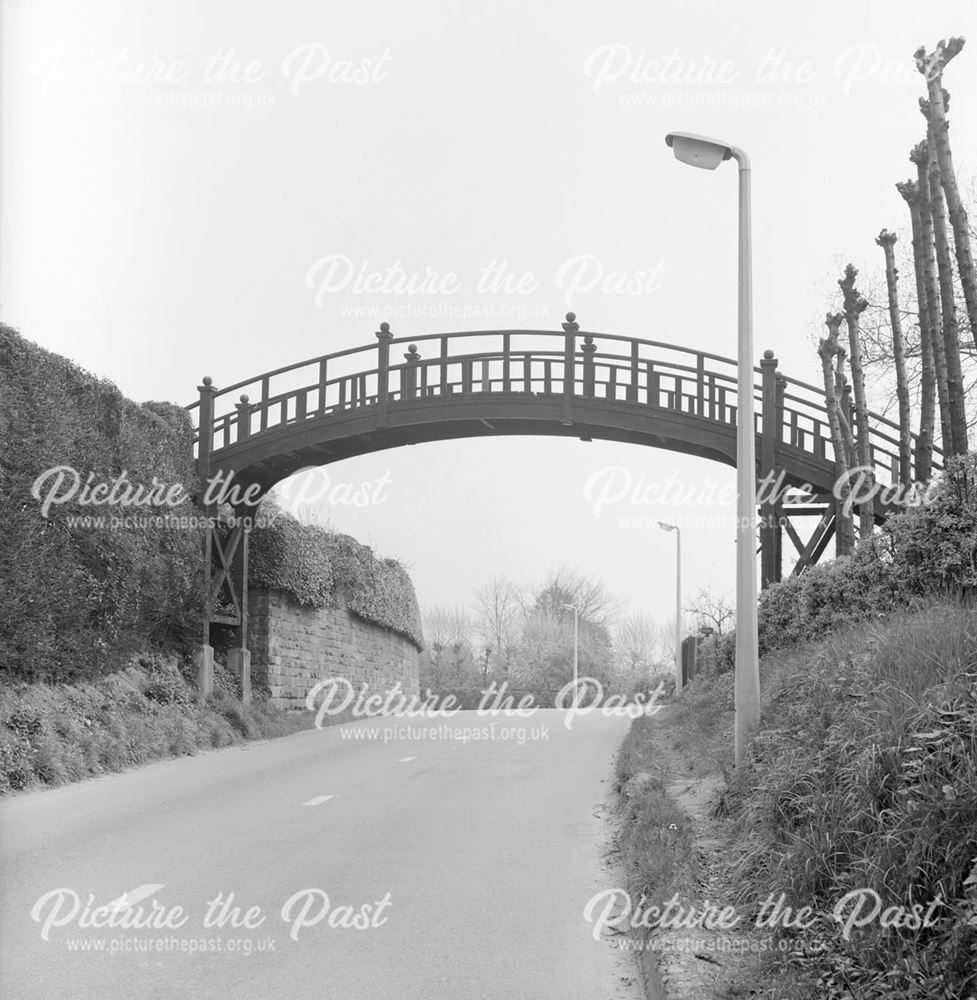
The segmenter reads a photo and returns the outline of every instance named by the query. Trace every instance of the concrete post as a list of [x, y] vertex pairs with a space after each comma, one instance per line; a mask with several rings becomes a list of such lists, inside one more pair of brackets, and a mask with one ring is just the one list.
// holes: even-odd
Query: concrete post
[[196, 669], [198, 698], [204, 699], [212, 695], [214, 687], [214, 648], [208, 644], [202, 644], [197, 649], [194, 657]]
[[251, 676], [251, 654], [249, 650], [244, 648], [234, 648], [228, 651], [228, 668], [238, 680], [241, 692], [241, 702], [245, 707], [252, 702]]

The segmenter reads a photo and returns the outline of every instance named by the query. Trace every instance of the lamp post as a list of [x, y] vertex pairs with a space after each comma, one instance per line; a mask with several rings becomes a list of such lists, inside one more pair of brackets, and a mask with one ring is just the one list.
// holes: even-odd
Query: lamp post
[[738, 500], [737, 507], [735, 706], [734, 751], [736, 765], [742, 763], [751, 734], [759, 721], [759, 681], [757, 615], [757, 580], [755, 544], [756, 489], [753, 366], [751, 208], [750, 161], [744, 150], [723, 142], [694, 134], [676, 132], [667, 134], [664, 140], [681, 162], [704, 169], [714, 169], [726, 159], [735, 159], [739, 172], [738, 276], [738, 348], [737, 471]]
[[574, 614], [574, 642], [573, 665], [573, 695], [574, 703], [576, 703], [577, 693], [578, 671], [578, 640], [579, 636], [578, 619], [578, 610], [576, 606], [572, 604], [566, 603], [561, 606], [566, 609], [573, 610]]
[[676, 579], [675, 622], [676, 635], [675, 646], [675, 689], [676, 695], [680, 694], [683, 684], [682, 659], [682, 634], [681, 624], [682, 618], [681, 595], [681, 535], [680, 528], [675, 524], [659, 521], [658, 525], [663, 530], [676, 532]]

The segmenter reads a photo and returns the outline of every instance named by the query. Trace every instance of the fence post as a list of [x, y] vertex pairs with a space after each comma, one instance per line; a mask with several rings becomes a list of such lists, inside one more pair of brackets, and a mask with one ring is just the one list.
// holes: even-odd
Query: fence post
[[565, 345], [563, 383], [563, 404], [561, 422], [564, 426], [571, 426], [573, 422], [573, 406], [572, 402], [575, 389], [575, 337], [579, 329], [574, 312], [568, 312], [562, 327], [565, 333]]
[[390, 331], [388, 323], [384, 322], [380, 326], [380, 330], [375, 335], [378, 340], [377, 426], [382, 427], [386, 425], [387, 417], [389, 370], [389, 347], [394, 335]]

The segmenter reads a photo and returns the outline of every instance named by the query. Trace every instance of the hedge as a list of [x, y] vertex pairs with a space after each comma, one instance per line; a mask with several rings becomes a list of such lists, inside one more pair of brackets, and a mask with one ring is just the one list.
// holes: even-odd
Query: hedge
[[97, 482], [112, 482], [124, 472], [131, 483], [149, 487], [156, 481], [191, 491], [195, 480], [190, 421], [184, 409], [168, 403], [137, 404], [123, 397], [116, 386], [29, 342], [11, 327], [0, 324], [0, 567], [0, 678], [63, 681], [95, 676], [117, 668], [132, 649], [155, 645], [181, 650], [200, 629], [203, 546], [200, 527], [144, 526], [117, 529], [69, 523], [72, 517], [157, 514], [188, 515], [194, 512], [189, 499], [178, 507], [128, 507], [86, 506], [73, 502], [50, 506], [46, 517], [31, 490], [39, 474], [62, 464]]
[[377, 558], [370, 548], [347, 535], [330, 533], [314, 525], [302, 524], [285, 511], [266, 503], [261, 506], [250, 540], [249, 580], [251, 586], [281, 590], [291, 595], [298, 603], [311, 608], [344, 607], [360, 618], [404, 636], [420, 649], [423, 643], [419, 609], [412, 581], [404, 568], [395, 560]]

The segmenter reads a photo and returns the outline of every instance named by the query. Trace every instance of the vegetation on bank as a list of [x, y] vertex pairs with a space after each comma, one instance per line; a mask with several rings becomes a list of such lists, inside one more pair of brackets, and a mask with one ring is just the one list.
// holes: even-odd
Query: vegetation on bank
[[421, 619], [413, 584], [406, 570], [395, 559], [378, 559], [371, 548], [346, 535], [329, 532], [316, 525], [304, 523], [272, 504], [262, 504], [250, 541], [250, 581], [252, 586], [284, 590], [300, 604], [317, 609], [341, 605], [365, 620], [406, 637], [419, 649], [423, 646]]
[[[818, 639], [855, 622], [870, 622], [898, 609], [909, 609], [936, 594], [951, 600], [968, 600], [977, 590], [977, 453], [949, 458], [945, 471], [930, 486], [925, 503], [903, 509], [889, 517], [881, 529], [861, 543], [853, 555], [821, 563], [762, 592], [758, 616], [760, 654]], [[699, 654], [707, 673], [719, 673], [733, 669], [736, 633], [730, 632], [703, 640]]]
[[[270, 709], [261, 689], [246, 709], [218, 654], [215, 695], [202, 704], [196, 697], [190, 652], [199, 639], [203, 616], [204, 528], [193, 498], [197, 485], [190, 418], [184, 408], [168, 403], [137, 404], [125, 398], [116, 386], [41, 348], [0, 323], [0, 603], [0, 793], [40, 784], [59, 784], [153, 760], [256, 738], [280, 735], [311, 725], [311, 716]], [[407, 637], [420, 648], [422, 637], [417, 601], [409, 574], [394, 560], [380, 559], [353, 539], [304, 524], [270, 504], [263, 504], [251, 539], [252, 585], [281, 588], [309, 607], [344, 606], [356, 615]], [[218, 647], [226, 636], [216, 627], [212, 639]]]
[[[797, 1000], [814, 995], [861, 1000], [945, 998], [967, 1000], [977, 987], [977, 617], [970, 609], [937, 601], [922, 609], [894, 612], [882, 620], [843, 629], [824, 640], [770, 653], [761, 662], [762, 722], [744, 769], [732, 770], [733, 675], [699, 676], [672, 706], [665, 728], [673, 748], [683, 752], [691, 772], [725, 774], [727, 784], [714, 812], [725, 817], [725, 837], [711, 861], [724, 867], [733, 903], [749, 922], [772, 893], [795, 910], [811, 905], [819, 918], [804, 931], [779, 930], [779, 936], [790, 938], [791, 948], [744, 973], [728, 994]], [[831, 914], [846, 894], [863, 889], [878, 894], [880, 909], [936, 905], [930, 926], [884, 926], [879, 916], [846, 934]], [[866, 892], [868, 914], [875, 898]]]
[[256, 739], [285, 735], [313, 725], [312, 713], [287, 713], [270, 708], [260, 698], [243, 707], [235, 679], [220, 662], [215, 663], [215, 693], [204, 702], [198, 700], [190, 671], [174, 657], [157, 654], [139, 654], [125, 669], [97, 679], [66, 684], [17, 684], [0, 686], [0, 794], [38, 786], [54, 786], [166, 758], [186, 755]]
[[[760, 603], [762, 721], [743, 768], [732, 769], [733, 635], [703, 640], [705, 669], [669, 708], [661, 726], [688, 776], [724, 775], [726, 785], [715, 814], [726, 817], [722, 843], [710, 861], [724, 870], [731, 903], [750, 921], [772, 894], [795, 911], [810, 905], [819, 919], [804, 931], [777, 931], [791, 940], [789, 950], [737, 974], [742, 980], [727, 994], [798, 1000], [814, 995], [861, 1000], [945, 998], [967, 1000], [977, 994], [977, 613], [972, 609], [977, 570], [977, 456], [954, 457], [925, 504], [901, 511], [851, 556], [823, 564], [766, 591]], [[665, 778], [654, 778], [654, 719], [638, 721], [618, 760], [621, 789], [631, 789], [625, 855], [639, 891], [650, 881], [658, 898], [687, 872], [668, 858], [642, 857], [658, 850], [652, 835], [641, 852], [633, 846], [640, 827], [653, 831], [675, 821], [673, 802], [664, 801]], [[846, 935], [832, 915], [837, 904], [854, 890], [865, 890], [867, 913], [878, 898], [880, 915]], [[884, 926], [880, 914], [891, 907], [927, 909], [937, 901], [929, 926]], [[634, 772], [652, 774], [635, 797]]]
[[[202, 606], [203, 550], [201, 529], [189, 523], [177, 528], [150, 523], [122, 530], [105, 523], [73, 524], [73, 518], [157, 514], [185, 517], [195, 513], [191, 500], [163, 508], [82, 505], [77, 502], [88, 483], [114, 483], [124, 475], [127, 483], [151, 488], [155, 482], [178, 488], [188, 497], [196, 483], [190, 440], [191, 426], [186, 410], [169, 403], [136, 404], [124, 397], [114, 385], [33, 344], [11, 328], [0, 324], [0, 578], [0, 675], [6, 680], [82, 681], [122, 668], [134, 651], [159, 646], [186, 651], [198, 633]], [[69, 502], [55, 502], [75, 489]]]

